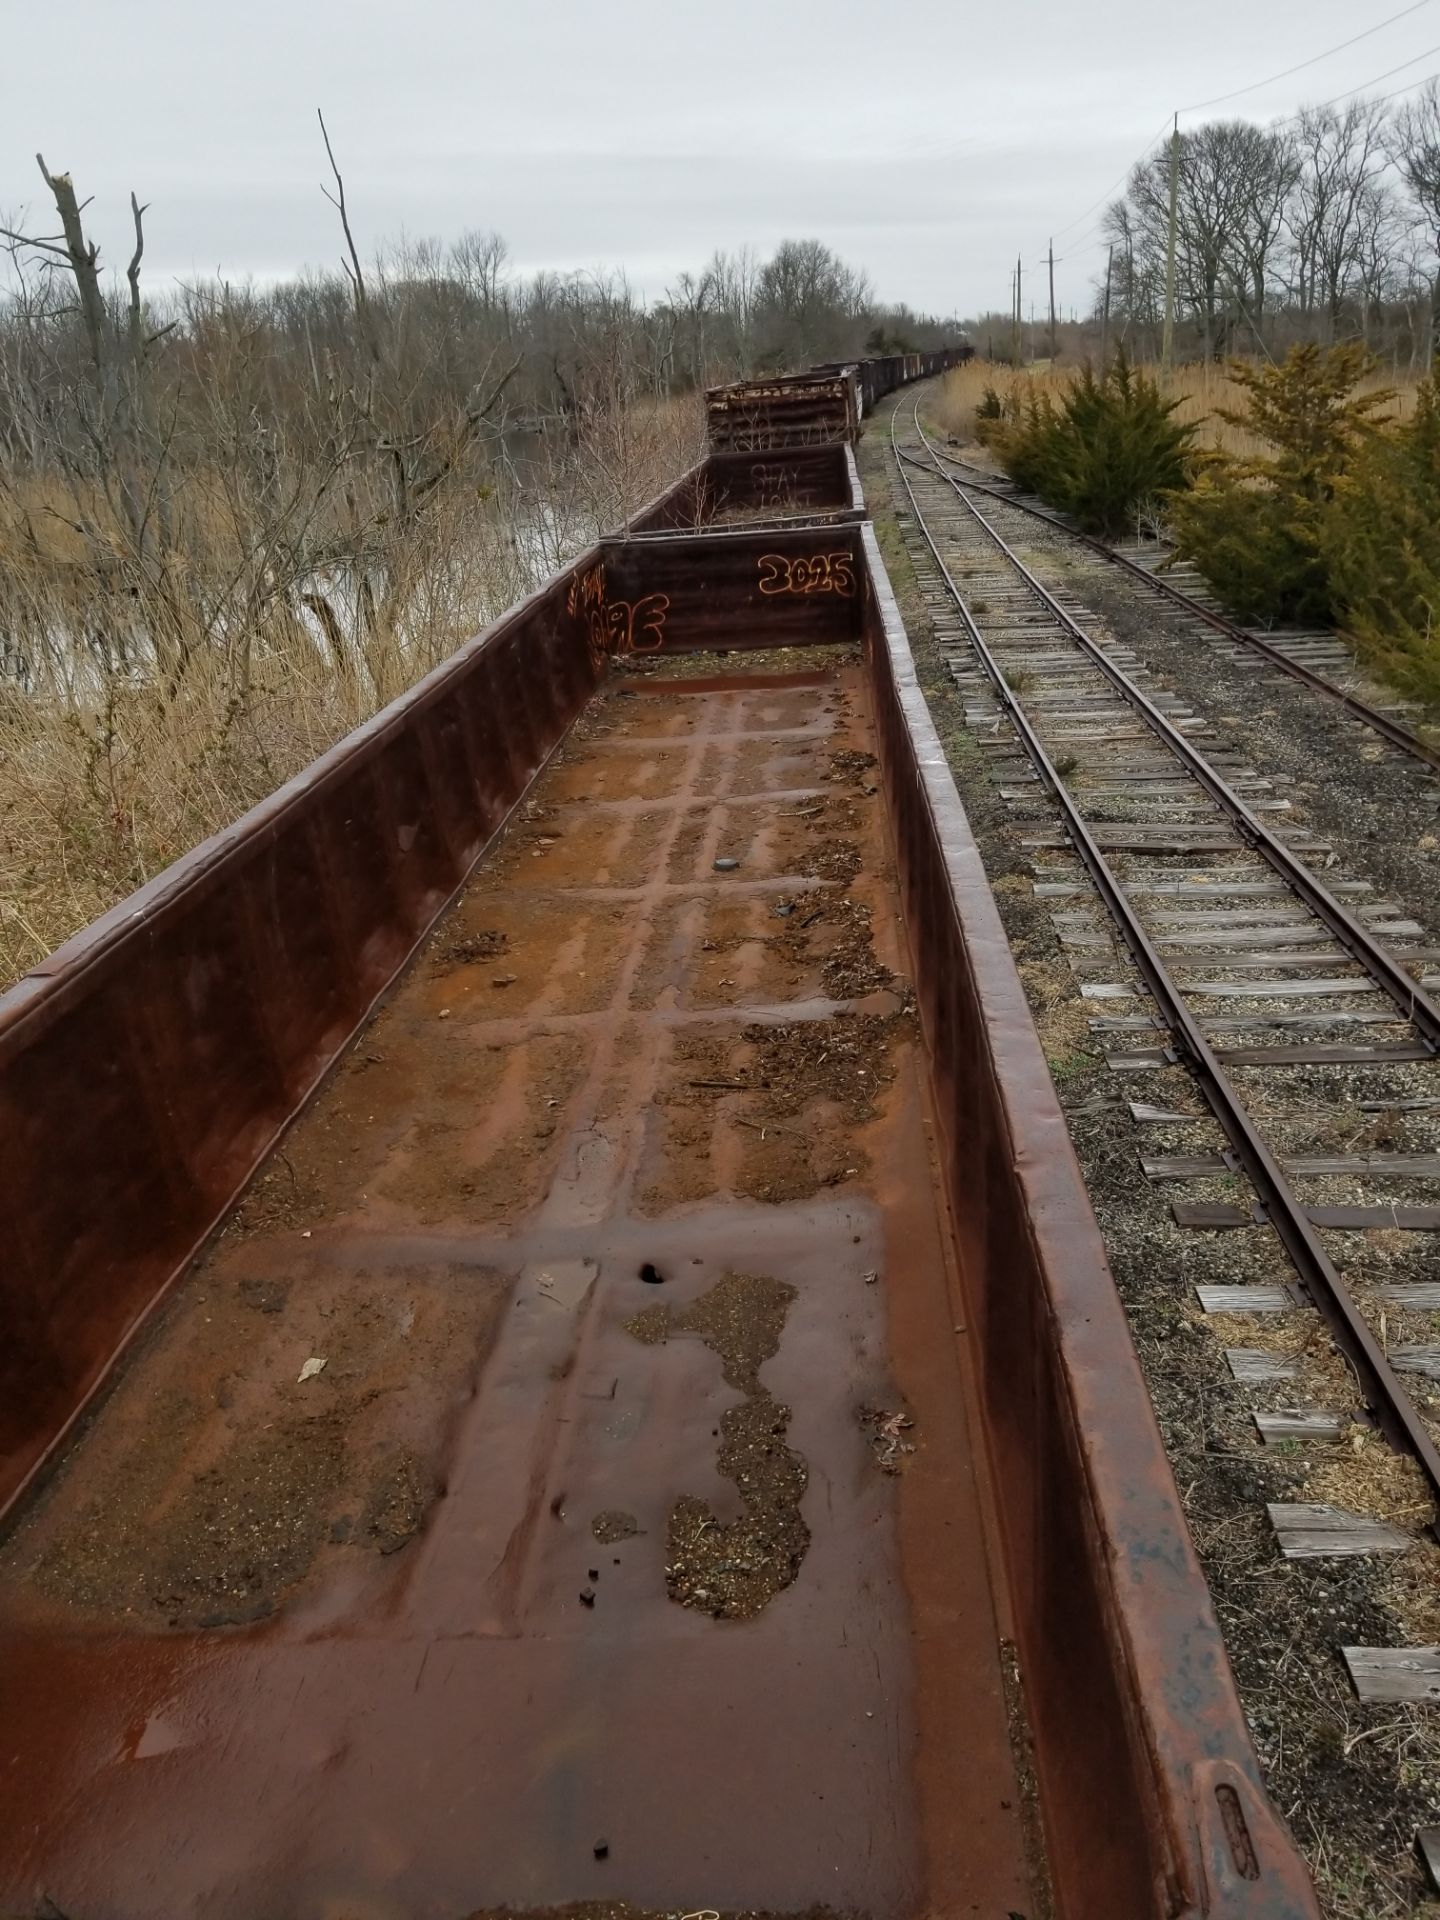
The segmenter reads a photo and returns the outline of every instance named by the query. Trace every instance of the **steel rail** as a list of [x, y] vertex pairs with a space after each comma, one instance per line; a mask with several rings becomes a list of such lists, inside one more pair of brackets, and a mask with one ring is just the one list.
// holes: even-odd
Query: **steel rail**
[[[1338, 702], [1352, 715], [1391, 744], [1440, 773], [1440, 753], [1412, 729], [1353, 696], [1274, 645], [1205, 606], [1175, 584], [1157, 577], [1142, 565], [1095, 536], [1070, 526], [1060, 515], [1019, 498], [983, 480], [965, 480], [962, 485], [998, 498], [1083, 544], [1139, 579], [1142, 583], [1226, 637], [1249, 648], [1308, 687]], [[926, 439], [932, 455], [955, 467], [977, 472], [970, 464], [936, 448]]]
[[[1237, 794], [1184, 735], [1067, 612], [964, 493], [963, 486], [936, 464], [934, 470], [1021, 576], [1049, 612], [1128, 701], [1140, 717], [1176, 755], [1256, 851], [1276, 869], [1421, 1034], [1433, 1050], [1440, 1050], [1440, 1008], [1371, 934]], [[918, 421], [918, 400], [914, 425], [933, 457], [934, 450]]]
[[[1137, 914], [978, 627], [931, 534], [903, 464], [895, 431], [898, 403], [891, 416], [891, 444], [915, 520], [998, 698], [1060, 809], [1073, 844], [1115, 922], [1158, 1009], [1251, 1182], [1311, 1301], [1324, 1315], [1349, 1358], [1375, 1421], [1391, 1442], [1414, 1455], [1436, 1499], [1440, 1503], [1440, 1453], [1360, 1312], [1279, 1165], [1256, 1129], [1242, 1101]], [[1066, 616], [1067, 629], [1094, 645]], [[936, 476], [954, 485], [937, 465]], [[1035, 584], [1017, 559], [1013, 563]]]

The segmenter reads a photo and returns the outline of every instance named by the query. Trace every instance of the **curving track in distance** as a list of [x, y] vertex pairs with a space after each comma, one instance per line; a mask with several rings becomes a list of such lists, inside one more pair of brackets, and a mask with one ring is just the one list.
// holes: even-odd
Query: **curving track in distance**
[[[1318, 1227], [1360, 1225], [1366, 1209], [1308, 1207], [1292, 1181], [1357, 1170], [1332, 1154], [1296, 1151], [1292, 1135], [1306, 1124], [1280, 1068], [1325, 1065], [1384, 1072], [1434, 1060], [1440, 1048], [1440, 1009], [1408, 970], [1434, 950], [1392, 952], [1387, 942], [1422, 932], [1381, 903], [1351, 907], [1298, 857], [1316, 844], [1265, 819], [1289, 810], [1273, 783], [1221, 744], [1197, 744], [1209, 729], [1121, 647], [1098, 639], [1023, 561], [1000, 523], [1022, 504], [965, 483], [946, 471], [920, 425], [916, 403], [902, 444], [898, 403], [889, 422], [895, 471], [914, 518], [912, 545], [929, 558], [959, 625], [946, 659], [1000, 776], [1026, 783], [1001, 794], [1022, 802], [1048, 792], [1061, 827], [1028, 843], [1075, 854], [1117, 929], [1143, 984], [1141, 995], [1110, 983], [1081, 988], [1098, 1001], [1136, 997], [1147, 1011], [1091, 1021], [1101, 1031], [1145, 1032], [1164, 1043], [1111, 1059], [1123, 1067], [1183, 1063], [1230, 1144], [1228, 1155], [1144, 1161], [1146, 1171], [1168, 1179], [1244, 1172], [1295, 1270], [1299, 1302], [1320, 1309], [1354, 1372], [1369, 1414], [1394, 1445], [1410, 1452], [1440, 1500], [1440, 1451], [1356, 1292], [1366, 1295], [1363, 1245], [1341, 1272]], [[1402, 1180], [1431, 1199], [1440, 1198], [1440, 1155], [1368, 1155], [1364, 1178]], [[1057, 930], [1080, 967], [1107, 944], [1082, 907], [1056, 914]], [[1082, 877], [1062, 867], [1036, 890], [1056, 899], [1083, 897]], [[1440, 1225], [1440, 1208], [1396, 1208], [1395, 1220]], [[1264, 1082], [1263, 1097], [1236, 1082], [1234, 1068]], [[1396, 1092], [1396, 1107], [1440, 1104]], [[1163, 1121], [1163, 1111], [1136, 1107], [1136, 1119]], [[1219, 1045], [1219, 1033], [1238, 1033], [1241, 1045]]]

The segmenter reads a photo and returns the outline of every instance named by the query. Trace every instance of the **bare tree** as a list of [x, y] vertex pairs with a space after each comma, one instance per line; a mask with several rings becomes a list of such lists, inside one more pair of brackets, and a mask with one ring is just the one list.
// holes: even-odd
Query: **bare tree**
[[690, 386], [700, 386], [705, 383], [708, 360], [707, 325], [717, 304], [717, 287], [709, 269], [696, 276], [683, 271], [673, 288], [667, 289], [665, 307], [673, 322], [672, 342], [678, 333], [679, 350], [686, 362]]
[[503, 306], [508, 255], [508, 247], [501, 236], [489, 230], [470, 229], [466, 231], [450, 248], [449, 257], [452, 270], [460, 284], [485, 313], [495, 312]]
[[1424, 234], [1430, 257], [1432, 279], [1425, 353], [1427, 364], [1440, 348], [1440, 83], [1433, 79], [1416, 99], [1401, 106], [1394, 115], [1389, 132], [1389, 150]]
[[1325, 337], [1333, 341], [1339, 335], [1342, 310], [1365, 251], [1367, 229], [1382, 215], [1386, 188], [1382, 178], [1386, 157], [1384, 109], [1377, 103], [1361, 99], [1338, 109], [1329, 106], [1302, 111], [1293, 137], [1301, 162], [1287, 218], [1293, 241], [1295, 284], [1301, 310], [1323, 317]]
[[751, 249], [743, 247], [734, 255], [718, 250], [705, 267], [705, 276], [712, 289], [712, 300], [717, 323], [711, 336], [719, 335], [717, 359], [740, 375], [753, 373], [756, 362], [756, 310], [760, 263]]
[[854, 322], [863, 317], [872, 294], [867, 280], [817, 240], [784, 241], [760, 272], [756, 288], [756, 309], [771, 342], [770, 355], [780, 366], [795, 366], [835, 358], [851, 346]]
[[[1366, 99], [1308, 109], [1267, 129], [1241, 121], [1207, 123], [1181, 136], [1177, 202], [1177, 302], [1179, 323], [1205, 356], [1248, 342], [1264, 353], [1279, 336], [1330, 341], [1352, 336], [1398, 354], [1404, 343], [1413, 362], [1432, 357], [1440, 339], [1440, 83], [1432, 81], [1416, 99], [1387, 113], [1386, 102]], [[1163, 301], [1169, 218], [1169, 154], [1162, 150], [1133, 169], [1125, 197], [1108, 208], [1100, 227], [1111, 252], [1111, 307], [1123, 337], [1147, 339]], [[1425, 323], [1418, 343], [1411, 315], [1417, 274], [1424, 278]]]
[[[1177, 288], [1182, 309], [1198, 320], [1206, 359], [1227, 339], [1238, 314], [1237, 285], [1248, 285], [1257, 265], [1268, 258], [1269, 245], [1256, 221], [1267, 205], [1264, 178], [1273, 157], [1244, 123], [1215, 122], [1181, 136], [1177, 202]], [[1149, 289], [1163, 285], [1169, 217], [1169, 156], [1163, 150], [1133, 170], [1124, 213], [1112, 208], [1107, 218], [1107, 237], [1122, 244], [1130, 278], [1138, 271]]]
[[109, 300], [101, 275], [100, 248], [85, 233], [82, 207], [69, 173], [52, 173], [39, 153], [36, 162], [54, 203], [61, 230], [56, 236], [2, 230], [17, 256], [27, 256], [45, 278], [68, 277], [73, 299], [47, 297], [28, 306], [30, 380], [13, 396], [38, 430], [62, 437], [74, 532], [85, 542], [96, 585], [105, 590], [97, 606], [97, 643], [112, 654], [124, 654], [132, 622], [125, 598], [143, 585], [156, 615], [150, 636], [167, 679], [177, 670], [176, 623], [170, 616], [173, 505], [170, 454], [171, 427], [158, 403], [152, 378], [157, 352], [172, 326], [148, 324], [141, 289], [145, 208], [130, 194], [134, 246], [126, 271], [124, 302]]
[[[1155, 223], [1149, 203], [1137, 197], [1113, 202], [1102, 219], [1102, 233], [1113, 249], [1112, 312], [1118, 324], [1116, 337], [1135, 351], [1138, 339], [1144, 331], [1156, 340], [1162, 312], [1164, 280], [1164, 246], [1162, 229]], [[1102, 292], [1097, 281], [1097, 298]]]
[[1265, 350], [1264, 325], [1271, 292], [1271, 274], [1284, 232], [1286, 206], [1298, 180], [1300, 165], [1294, 144], [1284, 131], [1269, 131], [1239, 121], [1227, 127], [1224, 162], [1233, 172], [1234, 227], [1225, 238], [1224, 249], [1230, 261], [1236, 289], [1257, 349]]

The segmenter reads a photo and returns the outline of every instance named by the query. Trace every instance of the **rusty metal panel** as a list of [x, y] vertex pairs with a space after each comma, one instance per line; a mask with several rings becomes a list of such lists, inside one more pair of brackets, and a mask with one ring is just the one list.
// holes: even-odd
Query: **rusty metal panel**
[[715, 648], [740, 649], [838, 642], [859, 637], [860, 604], [858, 528], [852, 523], [817, 529], [769, 529], [706, 533], [651, 542], [605, 542], [603, 581], [591, 591], [604, 597], [603, 629], [617, 655], [672, 654]]
[[[851, 449], [841, 442], [821, 445], [791, 447], [763, 452], [740, 450], [713, 452], [629, 524], [630, 536], [696, 530], [736, 516], [777, 521], [795, 515], [860, 514], [864, 509]], [[627, 530], [617, 528], [615, 537], [624, 537]]]
[[974, 348], [964, 345], [930, 352], [876, 357], [851, 363], [825, 363], [798, 374], [734, 383], [706, 391], [707, 420], [711, 452], [762, 451], [855, 440], [862, 420], [878, 400], [901, 385], [970, 359]]
[[859, 430], [855, 383], [848, 368], [739, 383], [706, 391], [706, 409], [710, 444], [713, 451], [759, 451], [846, 441]]
[[577, 587], [598, 561], [588, 554], [278, 792], [59, 949], [0, 1001], [0, 1145], [6, 1164], [0, 1304], [8, 1334], [0, 1353], [0, 1506], [24, 1484], [385, 989], [592, 692], [603, 665]]
[[1059, 1911], [1066, 1916], [1202, 1914], [1232, 1920], [1315, 1920], [1319, 1910], [1299, 1855], [1265, 1795], [1227, 1659], [1096, 1224], [983, 867], [923, 697], [871, 526], [863, 527], [865, 639], [906, 918], [941, 1127], [940, 1158], [950, 1188], [968, 1322], [982, 1354], [978, 1389], [988, 1434]]
[[857, 508], [848, 473], [848, 446], [839, 443], [812, 447], [790, 447], [770, 453], [743, 451], [712, 454], [702, 470], [701, 490], [714, 520], [727, 514], [764, 512], [775, 516], [790, 512]]

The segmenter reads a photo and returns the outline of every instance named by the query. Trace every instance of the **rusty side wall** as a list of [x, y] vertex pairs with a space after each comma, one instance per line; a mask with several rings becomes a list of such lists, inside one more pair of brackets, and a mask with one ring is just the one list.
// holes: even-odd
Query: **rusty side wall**
[[[1011, 1591], [1059, 1912], [1067, 1917], [1221, 1915], [1227, 1920], [1294, 1920], [1319, 1914], [1303, 1865], [1266, 1799], [1221, 1639], [1095, 1221], [978, 851], [915, 677], [913, 662], [869, 523], [864, 528], [865, 637], [905, 914], [931, 1062], [943, 1173], [948, 1187]], [[1230, 1843], [1241, 1819], [1254, 1855]]]
[[760, 515], [863, 513], [863, 500], [850, 446], [838, 444], [791, 448], [771, 452], [737, 451], [710, 454], [630, 524], [631, 535], [694, 530], [735, 514]]
[[684, 653], [720, 647], [736, 650], [841, 642], [859, 637], [861, 548], [858, 527], [852, 523], [819, 528], [720, 531], [653, 541], [607, 541], [603, 547], [607, 616], [615, 652], [626, 653]]
[[713, 452], [770, 450], [849, 441], [858, 431], [860, 415], [859, 389], [852, 369], [737, 383], [706, 391], [708, 439]]
[[738, 452], [712, 454], [702, 470], [701, 488], [715, 517], [736, 512], [781, 514], [798, 511], [861, 510], [863, 504], [851, 482], [852, 457], [847, 444], [785, 448], [772, 453]]
[[707, 425], [712, 452], [777, 450], [855, 440], [862, 420], [880, 398], [904, 384], [939, 373], [972, 357], [974, 348], [964, 345], [844, 363], [824, 363], [800, 373], [733, 383], [706, 390]]
[[704, 477], [709, 462], [701, 461], [681, 475], [674, 483], [638, 513], [628, 524], [628, 529], [618, 529], [617, 534], [627, 531], [636, 535], [680, 527], [696, 528], [710, 516]]
[[[932, 377], [973, 357], [974, 348], [967, 344], [941, 349], [932, 349], [905, 355], [873, 357], [856, 362], [851, 369], [856, 379], [861, 417], [869, 414], [879, 399], [903, 385], [918, 379]], [[841, 370], [838, 362], [811, 371], [833, 372]]]
[[0, 1128], [5, 1174], [1, 1196], [0, 1507], [18, 1490], [96, 1384], [130, 1332], [203, 1239], [405, 961], [578, 712], [597, 682], [592, 635], [575, 586], [594, 560], [588, 555], [278, 792], [66, 944], [0, 1001]]

